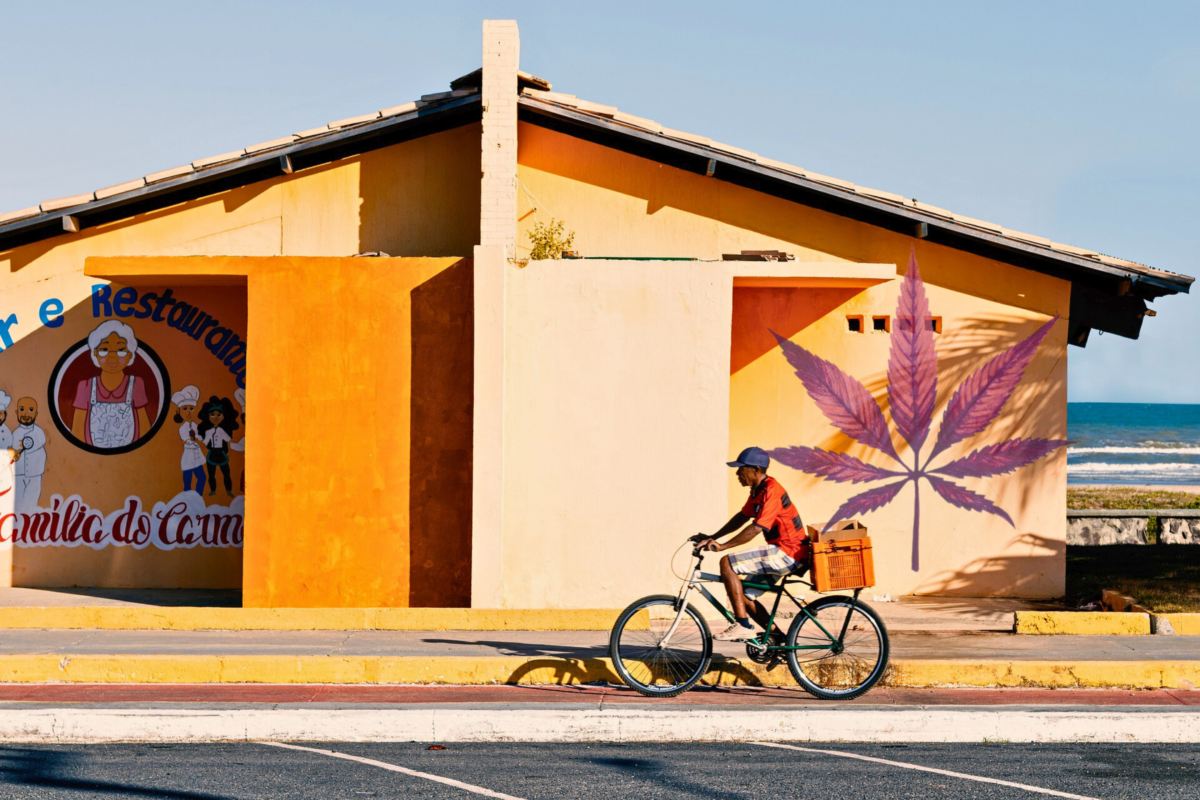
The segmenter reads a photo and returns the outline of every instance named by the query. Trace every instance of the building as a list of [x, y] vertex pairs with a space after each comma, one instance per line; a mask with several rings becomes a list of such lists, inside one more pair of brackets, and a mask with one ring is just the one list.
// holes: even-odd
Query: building
[[[482, 69], [455, 80], [444, 93], [0, 216], [1, 365], [8, 434], [31, 442], [10, 476], [16, 505], [4, 521], [0, 579], [26, 586], [243, 588], [246, 606], [614, 607], [671, 585], [670, 556], [686, 535], [718, 527], [745, 499], [724, 462], [745, 446], [813, 445], [877, 462], [869, 450], [831, 428], [782, 357], [771, 330], [840, 366], [884, 402], [892, 317], [910, 253], [918, 258], [936, 328], [940, 409], [974, 368], [1058, 317], [999, 417], [965, 449], [1018, 437], [1065, 438], [1068, 345], [1085, 346], [1093, 329], [1136, 338], [1151, 299], [1188, 290], [1193, 279], [1034, 236], [805, 170], [564, 94], [520, 70], [516, 23], [485, 22]], [[1064, 589], [1066, 455], [1062, 449], [1018, 471], [970, 484], [1005, 508], [1014, 522], [940, 503], [923, 506], [920, 568], [911, 567], [912, 496], [863, 516], [875, 539], [879, 592], [1052, 598]], [[807, 521], [827, 519], [855, 489], [777, 467]], [[579, 259], [526, 262], [532, 227], [550, 211], [574, 233]]]

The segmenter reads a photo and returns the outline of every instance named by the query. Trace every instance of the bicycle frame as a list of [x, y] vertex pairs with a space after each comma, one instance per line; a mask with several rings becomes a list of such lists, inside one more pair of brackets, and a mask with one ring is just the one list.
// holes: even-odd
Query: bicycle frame
[[[812, 583], [795, 576], [786, 575], [775, 585], [743, 580], [744, 587], [773, 592], [776, 596], [767, 625], [760, 636], [749, 641], [767, 652], [780, 652], [806, 650], [825, 650], [838, 651], [842, 646], [851, 614], [848, 613], [837, 636], [832, 635], [819, 620], [808, 611], [806, 602], [793, 596], [787, 589], [788, 580], [813, 588]], [[770, 640], [779, 606], [785, 594], [798, 606], [800, 612], [809, 618], [829, 640], [829, 644], [805, 645], [773, 645]], [[680, 588], [675, 604], [676, 616], [659, 646], [666, 647], [684, 615], [688, 597], [694, 588], [732, 624], [736, 622], [735, 616], [703, 585], [707, 583], [722, 583], [721, 576], [700, 571], [704, 553], [697, 548], [692, 552], [696, 561]], [[855, 589], [852, 602], [856, 605], [861, 589]]]

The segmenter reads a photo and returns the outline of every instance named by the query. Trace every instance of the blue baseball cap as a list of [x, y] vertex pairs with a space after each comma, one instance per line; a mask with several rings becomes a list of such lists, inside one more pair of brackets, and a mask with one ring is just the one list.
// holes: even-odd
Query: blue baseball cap
[[758, 447], [750, 447], [743, 450], [734, 462], [726, 462], [729, 467], [739, 468], [744, 466], [761, 468], [765, 470], [769, 467], [770, 459], [767, 453], [762, 449]]

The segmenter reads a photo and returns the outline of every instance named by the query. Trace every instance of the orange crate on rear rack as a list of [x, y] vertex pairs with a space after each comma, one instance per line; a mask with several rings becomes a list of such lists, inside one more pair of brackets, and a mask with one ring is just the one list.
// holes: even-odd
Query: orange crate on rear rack
[[875, 581], [871, 541], [869, 537], [812, 543], [813, 561], [812, 575], [814, 587], [818, 592], [849, 590], [873, 586]]

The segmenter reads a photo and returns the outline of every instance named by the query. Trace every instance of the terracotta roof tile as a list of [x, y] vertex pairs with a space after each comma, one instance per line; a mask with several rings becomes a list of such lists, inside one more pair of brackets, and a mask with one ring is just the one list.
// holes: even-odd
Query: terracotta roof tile
[[810, 172], [806, 176], [811, 180], [827, 184], [852, 191], [855, 191], [857, 187], [854, 183], [824, 175]]
[[221, 163], [235, 160], [242, 157], [245, 153], [243, 149], [196, 160], [191, 163], [194, 168], [199, 169]]
[[741, 157], [751, 161], [758, 161], [758, 154], [751, 151], [746, 150], [729, 145], [713, 141], [708, 145], [714, 149]]
[[145, 178], [147, 184], [161, 181], [181, 176], [193, 172], [195, 168], [190, 164], [188, 164], [147, 175]]
[[786, 172], [802, 177], [807, 176], [807, 171], [800, 167], [783, 162], [759, 156], [758, 161], [759, 165]]
[[295, 134], [279, 138], [249, 146], [245, 149], [245, 154], [252, 154], [275, 148], [292, 144], [297, 138]]
[[1005, 236], [1048, 247], [1053, 246], [1049, 239], [1018, 231], [1005, 228], [1003, 232]]
[[893, 193], [861, 186], [856, 187], [858, 193], [864, 195], [893, 202], [900, 204], [905, 204], [908, 200], [901, 195]]
[[615, 107], [592, 102], [580, 99], [575, 101], [574, 105], [581, 111], [607, 117], [611, 117], [619, 110]]
[[997, 224], [978, 219], [957, 214], [953, 214], [953, 220], [957, 223], [969, 225], [985, 230], [1002, 234], [1004, 231], [1003, 227]]
[[700, 136], [677, 130], [663, 127], [661, 131], [661, 135], [700, 145], [708, 147], [712, 140], [707, 137]]
[[39, 215], [41, 212], [39, 205], [5, 213], [0, 215], [0, 224], [4, 224]]
[[126, 192], [135, 190], [141, 188], [146, 185], [146, 178], [138, 178], [134, 180], [100, 189], [95, 192], [96, 199], [102, 199]]
[[657, 133], [662, 131], [663, 126], [655, 121], [618, 111], [611, 116], [614, 120], [623, 124], [651, 131]]
[[95, 200], [94, 193], [87, 193], [44, 201], [40, 205], [42, 212], [49, 212], [77, 206]]
[[418, 106], [417, 102], [410, 102], [384, 109], [379, 112], [381, 118], [394, 116], [411, 112], [417, 110]]
[[309, 129], [293, 134], [298, 140], [329, 133], [330, 129], [329, 125], [325, 125], [320, 127]]
[[337, 129], [363, 123], [372, 121], [380, 118], [380, 112], [377, 111], [372, 113], [335, 121], [328, 124], [329, 129]]

